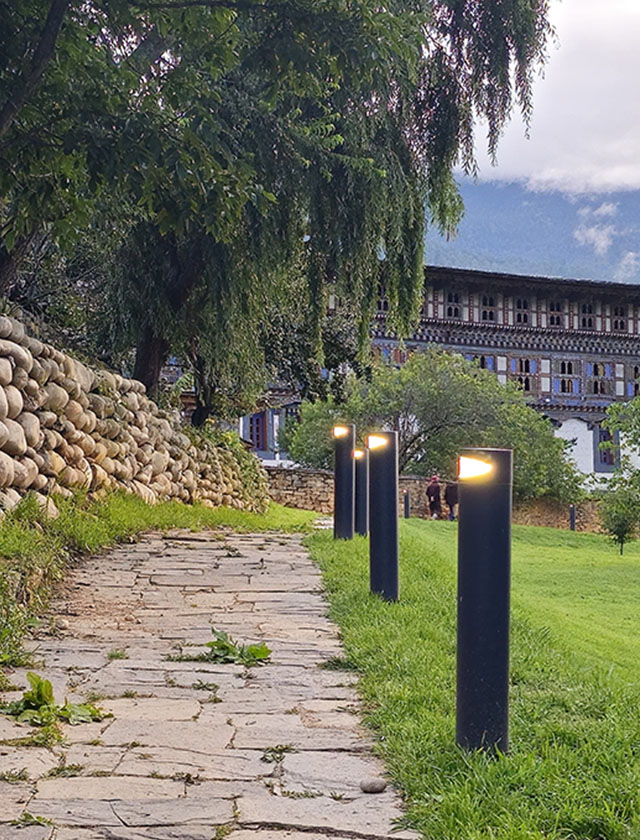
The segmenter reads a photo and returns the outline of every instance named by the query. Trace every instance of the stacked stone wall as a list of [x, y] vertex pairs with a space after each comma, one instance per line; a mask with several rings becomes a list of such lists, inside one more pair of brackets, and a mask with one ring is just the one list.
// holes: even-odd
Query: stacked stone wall
[[[269, 494], [274, 501], [287, 506], [317, 511], [326, 514], [333, 514], [333, 474], [328, 471], [296, 468], [266, 467], [269, 483]], [[539, 499], [534, 501], [516, 505], [513, 512], [513, 520], [515, 524], [535, 525], [569, 529], [569, 506], [549, 499]], [[404, 512], [404, 493], [409, 492], [410, 512], [411, 517], [426, 518], [428, 514], [426, 488], [429, 481], [427, 477], [403, 475], [399, 480], [398, 510], [401, 517]], [[576, 505], [576, 527], [578, 531], [600, 532], [597, 501], [586, 501]], [[447, 510], [443, 498], [443, 516]]]
[[20, 321], [0, 315], [0, 511], [13, 509], [27, 491], [34, 492], [39, 503], [53, 512], [53, 495], [70, 496], [76, 488], [94, 492], [122, 489], [135, 494], [148, 503], [172, 499], [209, 505], [259, 509], [266, 504], [266, 479], [256, 463], [252, 486], [247, 488], [238, 454], [230, 449], [220, 448], [202, 437], [196, 440], [183, 433], [178, 412], [164, 411], [147, 397], [143, 384], [106, 370], [95, 370], [28, 334]]

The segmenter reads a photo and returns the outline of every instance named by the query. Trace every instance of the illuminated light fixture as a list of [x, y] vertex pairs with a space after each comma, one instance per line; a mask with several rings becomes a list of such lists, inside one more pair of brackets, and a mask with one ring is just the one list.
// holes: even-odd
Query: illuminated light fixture
[[356, 449], [353, 451], [353, 455], [355, 459], [361, 459], [363, 458], [365, 454], [364, 450], [360, 449]]
[[387, 438], [379, 435], [369, 435], [367, 438], [367, 447], [373, 450], [381, 448], [387, 446], [389, 442]]
[[459, 456], [458, 477], [460, 479], [476, 478], [487, 474], [493, 471], [493, 464], [483, 460], [466, 456]]
[[350, 432], [349, 427], [345, 426], [338, 425], [338, 426], [333, 427], [332, 432], [334, 438], [341, 438], [347, 436]]

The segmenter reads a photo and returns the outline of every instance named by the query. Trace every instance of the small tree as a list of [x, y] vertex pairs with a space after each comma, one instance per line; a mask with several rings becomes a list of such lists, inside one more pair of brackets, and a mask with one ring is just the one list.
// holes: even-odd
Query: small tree
[[573, 465], [566, 457], [566, 443], [554, 436], [551, 424], [526, 404], [522, 393], [513, 384], [501, 385], [493, 373], [458, 355], [430, 348], [423, 352], [415, 352], [401, 368], [386, 364], [373, 364], [370, 376], [348, 380], [344, 402], [302, 402], [299, 423], [287, 426], [281, 444], [296, 462], [309, 467], [330, 467], [332, 450], [331, 427], [338, 420], [355, 424], [359, 439], [363, 441], [366, 434], [381, 429], [398, 431], [399, 465], [401, 471], [427, 475], [434, 471], [449, 476], [455, 474], [457, 454], [462, 446], [492, 446], [514, 448], [514, 498], [521, 500], [545, 496], [574, 502], [580, 492], [580, 479]]
[[622, 555], [625, 542], [636, 538], [640, 517], [640, 492], [628, 481], [620, 478], [606, 493], [600, 507], [600, 517], [602, 526], [612, 539], [614, 543], [618, 544]]

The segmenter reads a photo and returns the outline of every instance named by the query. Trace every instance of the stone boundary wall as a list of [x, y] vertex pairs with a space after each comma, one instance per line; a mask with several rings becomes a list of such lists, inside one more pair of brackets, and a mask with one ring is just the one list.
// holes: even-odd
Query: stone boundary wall
[[13, 509], [28, 490], [34, 493], [39, 504], [55, 516], [54, 494], [69, 498], [74, 489], [85, 489], [93, 493], [120, 489], [137, 495], [149, 503], [172, 499], [214, 506], [261, 509], [266, 505], [266, 478], [256, 463], [256, 481], [247, 489], [239, 456], [230, 449], [218, 447], [201, 437], [192, 439], [182, 431], [178, 412], [163, 411], [146, 396], [144, 385], [106, 370], [94, 370], [47, 344], [29, 335], [21, 322], [6, 316], [0, 316], [0, 512]]
[[[333, 472], [303, 468], [292, 468], [265, 466], [269, 482], [269, 495], [273, 501], [286, 506], [317, 511], [326, 514], [333, 514]], [[399, 514], [403, 515], [404, 507], [403, 493], [408, 490], [410, 497], [410, 515], [424, 518], [427, 514], [426, 491], [427, 479], [417, 476], [400, 476]]]
[[[333, 513], [333, 474], [329, 471], [300, 468], [290, 468], [267, 466], [266, 470], [269, 482], [269, 495], [275, 501], [286, 506], [318, 511], [325, 514]], [[533, 525], [569, 529], [569, 506], [545, 498], [515, 506], [513, 513], [513, 523], [518, 524]], [[410, 513], [412, 517], [427, 518], [426, 488], [429, 478], [417, 476], [400, 476], [399, 514], [403, 516], [403, 493], [408, 490], [410, 499]], [[600, 532], [597, 501], [586, 501], [576, 505], [576, 527], [578, 531]], [[443, 501], [443, 512], [447, 508]]]

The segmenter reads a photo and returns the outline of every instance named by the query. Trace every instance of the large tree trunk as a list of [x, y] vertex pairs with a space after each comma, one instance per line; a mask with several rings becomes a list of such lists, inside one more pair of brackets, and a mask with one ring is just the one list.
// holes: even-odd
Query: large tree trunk
[[155, 334], [148, 324], [144, 329], [137, 346], [135, 364], [133, 374], [134, 379], [138, 379], [146, 386], [148, 394], [153, 399], [157, 399], [160, 373], [169, 356], [170, 347], [168, 341], [162, 337]]

